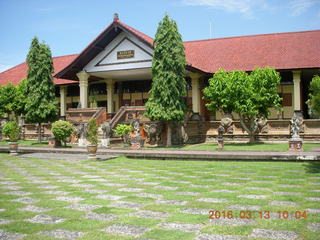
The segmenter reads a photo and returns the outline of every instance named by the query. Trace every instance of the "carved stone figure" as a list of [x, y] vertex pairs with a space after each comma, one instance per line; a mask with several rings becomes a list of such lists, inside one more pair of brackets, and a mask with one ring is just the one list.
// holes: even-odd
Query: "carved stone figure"
[[112, 134], [111, 129], [111, 127], [109, 122], [106, 122], [101, 125], [101, 129], [103, 133], [103, 138], [106, 139], [111, 137], [111, 132]]
[[87, 136], [87, 123], [80, 123], [76, 128], [78, 140], [78, 146], [86, 146], [87, 144], [86, 138]]
[[299, 113], [295, 112], [290, 122], [291, 122], [290, 132], [293, 139], [298, 138], [300, 138], [299, 134], [301, 131], [300, 132], [303, 122], [303, 118], [301, 114], [302, 113]]
[[136, 137], [140, 137], [140, 123], [138, 119], [134, 119], [131, 124], [134, 130], [135, 134]]
[[220, 122], [221, 126], [225, 129], [225, 132], [232, 134], [234, 130], [232, 126], [232, 121], [233, 123], [232, 116], [230, 113], [224, 113], [223, 117]]
[[263, 118], [261, 118], [257, 120], [258, 133], [259, 132], [264, 133], [268, 133], [269, 129], [268, 130], [267, 119]]
[[146, 137], [146, 142], [152, 145], [157, 144], [161, 141], [161, 135], [163, 128], [162, 124], [160, 123], [146, 123], [143, 125], [144, 131], [145, 131], [147, 136]]

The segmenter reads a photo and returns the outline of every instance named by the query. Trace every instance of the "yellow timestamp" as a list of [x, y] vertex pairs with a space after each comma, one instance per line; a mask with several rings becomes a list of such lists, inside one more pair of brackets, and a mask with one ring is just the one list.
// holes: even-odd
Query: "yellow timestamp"
[[258, 211], [252, 211], [248, 210], [236, 211], [229, 210], [225, 211], [215, 211], [211, 210], [210, 212], [209, 210], [209, 219], [230, 219], [234, 218], [247, 219], [268, 219], [273, 218], [286, 219], [290, 218], [301, 219], [305, 219], [309, 216], [307, 216], [307, 211], [295, 211], [291, 212], [287, 211], [279, 211], [273, 212], [264, 210]]

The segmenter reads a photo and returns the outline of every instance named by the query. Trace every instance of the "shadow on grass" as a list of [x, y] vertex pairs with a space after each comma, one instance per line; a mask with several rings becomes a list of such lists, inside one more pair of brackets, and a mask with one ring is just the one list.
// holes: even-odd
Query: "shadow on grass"
[[320, 173], [320, 162], [307, 162], [309, 163], [305, 163], [306, 172], [309, 173]]

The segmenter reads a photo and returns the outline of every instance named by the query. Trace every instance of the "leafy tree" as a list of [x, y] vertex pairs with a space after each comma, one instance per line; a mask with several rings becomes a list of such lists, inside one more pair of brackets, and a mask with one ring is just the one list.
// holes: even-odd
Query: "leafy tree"
[[315, 117], [320, 117], [320, 77], [315, 75], [310, 83], [310, 89], [309, 87], [310, 92], [309, 95], [309, 99], [307, 102], [307, 103], [311, 110], [311, 115], [313, 115]]
[[26, 96], [28, 95], [27, 88], [27, 79], [23, 79], [16, 87], [16, 95], [14, 101], [14, 105], [13, 110], [16, 116], [18, 116], [22, 114], [24, 115], [26, 113], [25, 108], [25, 107], [27, 100]]
[[10, 121], [6, 123], [5, 124], [3, 127], [2, 132], [4, 136], [8, 137], [11, 142], [16, 142], [18, 140], [20, 131], [20, 128], [17, 122], [18, 121]]
[[186, 109], [184, 98], [186, 94], [185, 67], [186, 63], [183, 42], [180, 34], [179, 34], [176, 22], [167, 15], [166, 14], [159, 24], [154, 42], [154, 52], [152, 64], [152, 87], [150, 91], [150, 97], [146, 105], [145, 115], [153, 121], [163, 121], [167, 126], [167, 146], [171, 146], [171, 124], [175, 121], [180, 121], [184, 119], [184, 113]]
[[6, 114], [9, 116], [14, 110], [15, 106], [16, 90], [16, 89], [12, 83], [10, 81], [7, 85], [0, 88], [0, 113], [1, 115]]
[[58, 141], [62, 141], [64, 144], [65, 147], [66, 145], [66, 139], [72, 135], [72, 132], [73, 134], [75, 130], [73, 126], [70, 122], [66, 121], [57, 121], [53, 123], [51, 129], [53, 134]]
[[40, 44], [36, 36], [32, 41], [31, 46], [29, 52], [27, 56], [28, 72], [27, 79], [27, 89], [28, 93], [25, 107], [26, 113], [26, 121], [34, 123], [38, 123], [38, 141], [41, 142], [41, 123], [55, 120], [57, 116], [57, 109], [55, 95], [55, 91], [53, 83], [52, 75], [54, 71], [50, 48], [44, 43]]
[[219, 110], [228, 113], [236, 112], [239, 116], [241, 125], [245, 131], [249, 134], [251, 143], [255, 141], [255, 135], [259, 130], [258, 124], [259, 120], [268, 117], [270, 113], [269, 108], [276, 107], [280, 107], [280, 103], [281, 99], [277, 93], [277, 87], [280, 83], [280, 76], [274, 69], [268, 68], [256, 68], [251, 74], [241, 71], [236, 70], [231, 72], [226, 72], [223, 70], [219, 70], [209, 81], [209, 86], [203, 90], [204, 98], [210, 102], [206, 105], [209, 110], [214, 111]]

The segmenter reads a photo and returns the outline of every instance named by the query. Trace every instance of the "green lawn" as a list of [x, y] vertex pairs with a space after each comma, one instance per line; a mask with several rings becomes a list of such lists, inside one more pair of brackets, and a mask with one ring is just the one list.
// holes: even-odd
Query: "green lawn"
[[[209, 239], [218, 239], [215, 234], [239, 237], [255, 237], [254, 233], [260, 229], [264, 231], [274, 231], [275, 235], [284, 230], [293, 239], [300, 239], [312, 240], [319, 239], [320, 213], [320, 163], [266, 162], [231, 162], [165, 161], [130, 159], [122, 157], [106, 161], [75, 161], [26, 159], [0, 154], [0, 229], [8, 233], [25, 234], [20, 236], [30, 240], [55, 239], [42, 232], [60, 229], [79, 233], [79, 239], [95, 240], [103, 239], [204, 239], [209, 236]], [[37, 215], [47, 215], [46, 219], [54, 217], [63, 222], [46, 224], [31, 222], [42, 217]], [[209, 221], [209, 210], [229, 213], [230, 219], [223, 217]], [[46, 212], [32, 212], [29, 205], [39, 207], [35, 210]], [[306, 218], [299, 218], [298, 213], [307, 213]], [[263, 218], [269, 212], [272, 218]], [[261, 240], [271, 238], [248, 238]], [[287, 211], [291, 215], [286, 218]], [[264, 215], [260, 219], [259, 214]], [[29, 210], [23, 208], [28, 206]]]
[[[45, 141], [45, 140], [40, 143], [39, 144], [37, 140], [18, 140], [19, 146], [34, 146], [47, 147], [48, 145], [48, 141]], [[0, 141], [0, 145], [8, 145], [10, 141], [8, 140], [2, 140], [4, 141]], [[72, 146], [73, 145], [67, 144], [66, 148], [71, 148]], [[60, 146], [63, 147], [65, 146]]]

